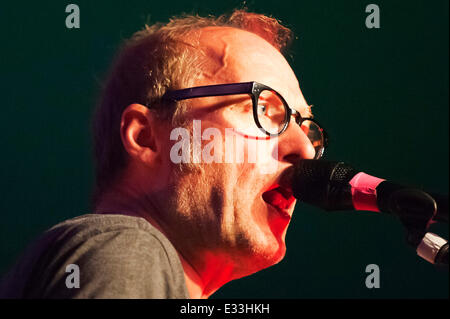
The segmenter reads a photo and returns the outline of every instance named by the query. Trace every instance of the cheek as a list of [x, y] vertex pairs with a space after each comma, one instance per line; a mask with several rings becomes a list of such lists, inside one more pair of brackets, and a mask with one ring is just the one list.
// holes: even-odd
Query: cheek
[[234, 189], [235, 207], [237, 208], [238, 214], [237, 218], [245, 218], [246, 222], [250, 222], [259, 225], [267, 224], [267, 208], [262, 198], [262, 193], [267, 183], [267, 178], [260, 174], [258, 166], [255, 164], [246, 163], [243, 166], [238, 179], [234, 181]]
[[253, 140], [247, 139], [246, 144], [247, 163], [252, 165], [248, 168], [254, 175], [259, 176], [263, 179], [267, 179], [269, 175], [273, 176], [279, 171], [278, 162], [278, 142], [276, 138], [268, 140]]

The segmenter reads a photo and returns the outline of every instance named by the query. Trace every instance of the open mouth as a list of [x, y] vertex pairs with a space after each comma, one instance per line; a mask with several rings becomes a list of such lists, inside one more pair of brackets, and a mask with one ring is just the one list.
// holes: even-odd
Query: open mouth
[[295, 199], [291, 190], [281, 186], [278, 184], [273, 184], [269, 189], [265, 191], [262, 195], [263, 200], [267, 203], [272, 206], [284, 217], [289, 218], [291, 217], [288, 211], [291, 207]]

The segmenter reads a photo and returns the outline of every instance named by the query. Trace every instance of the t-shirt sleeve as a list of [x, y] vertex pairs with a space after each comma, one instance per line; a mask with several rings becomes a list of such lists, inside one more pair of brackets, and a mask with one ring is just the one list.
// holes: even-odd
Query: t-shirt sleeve
[[173, 252], [168, 252], [161, 240], [151, 233], [138, 229], [128, 229], [124, 230], [104, 232], [91, 236], [86, 239], [73, 238], [61, 246], [55, 245], [46, 253], [51, 259], [43, 258], [37, 272], [45, 276], [28, 287], [28, 297], [35, 298], [162, 298], [187, 298], [183, 272], [180, 269], [180, 262], [173, 257]]

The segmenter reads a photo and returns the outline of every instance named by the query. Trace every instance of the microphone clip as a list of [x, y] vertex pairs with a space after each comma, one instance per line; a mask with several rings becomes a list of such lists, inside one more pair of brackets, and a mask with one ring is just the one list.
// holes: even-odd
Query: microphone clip
[[435, 234], [427, 232], [428, 228], [432, 224], [437, 212], [437, 204], [433, 197], [421, 190], [410, 188], [403, 188], [394, 191], [384, 205], [386, 205], [387, 210], [398, 216], [401, 222], [406, 229], [407, 233], [406, 239], [408, 244], [416, 250], [419, 256], [436, 265], [446, 265], [448, 268], [448, 251], [449, 245], [447, 241]]

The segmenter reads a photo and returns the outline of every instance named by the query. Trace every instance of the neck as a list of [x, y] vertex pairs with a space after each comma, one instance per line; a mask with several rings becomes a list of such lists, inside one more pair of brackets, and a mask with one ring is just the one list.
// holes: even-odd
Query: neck
[[221, 287], [230, 281], [235, 279], [234, 274], [235, 265], [226, 256], [222, 256], [206, 251], [201, 252], [197, 247], [186, 247], [186, 238], [179, 238], [163, 225], [168, 225], [155, 218], [159, 214], [152, 214], [153, 209], [146, 208], [138, 204], [136, 200], [124, 201], [121, 193], [111, 193], [104, 196], [97, 206], [94, 213], [98, 214], [113, 213], [118, 213], [130, 216], [141, 217], [147, 220], [153, 226], [166, 236], [175, 248], [178, 254], [183, 268], [186, 286], [191, 299], [204, 299], [208, 298]]
[[179, 254], [181, 262], [183, 266], [187, 289], [188, 289], [190, 297], [194, 299], [207, 299], [215, 292], [225, 284], [234, 279], [233, 276], [234, 265], [228, 262], [224, 262], [224, 260], [207, 252], [201, 256], [202, 258], [200, 262], [193, 264]]

